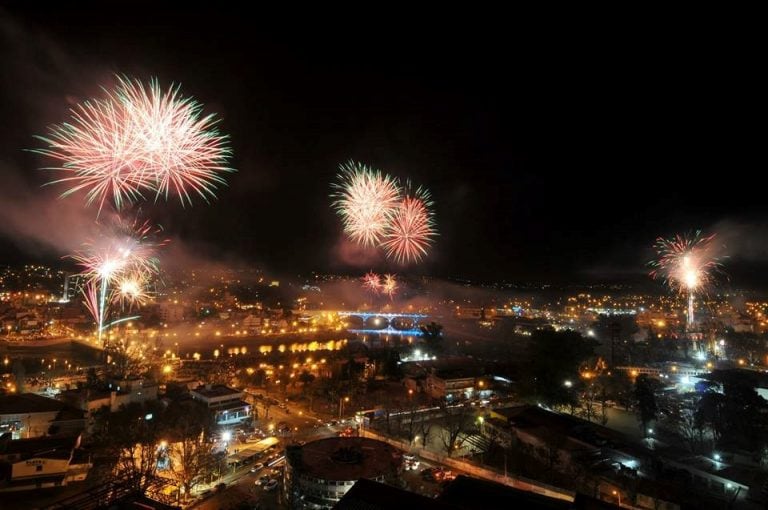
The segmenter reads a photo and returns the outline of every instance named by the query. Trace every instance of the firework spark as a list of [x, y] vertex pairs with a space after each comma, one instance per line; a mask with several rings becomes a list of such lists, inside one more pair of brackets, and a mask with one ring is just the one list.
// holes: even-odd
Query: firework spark
[[695, 234], [689, 236], [677, 235], [671, 239], [658, 238], [654, 246], [659, 258], [651, 263], [653, 269], [650, 274], [654, 279], [663, 279], [668, 286], [674, 291], [688, 296], [688, 314], [687, 321], [689, 326], [693, 324], [694, 316], [694, 295], [705, 288], [713, 282], [714, 274], [720, 267], [720, 263], [715, 253], [713, 242], [715, 235], [703, 236], [698, 230]]
[[377, 274], [371, 271], [365, 275], [362, 279], [364, 288], [376, 294], [380, 293], [383, 286], [381, 281], [381, 277]]
[[147, 276], [144, 272], [138, 271], [134, 271], [133, 273], [122, 276], [116, 284], [113, 301], [118, 303], [123, 309], [127, 308], [129, 311], [134, 308], [145, 304], [149, 298]]
[[34, 151], [55, 160], [60, 165], [46, 168], [67, 174], [49, 183], [70, 186], [61, 196], [68, 196], [84, 190], [87, 204], [98, 203], [99, 212], [110, 199], [118, 209], [154, 194], [156, 198], [177, 194], [182, 204], [191, 203], [193, 194], [207, 200], [215, 196], [215, 190], [225, 182], [221, 174], [235, 171], [227, 166], [231, 153], [227, 137], [216, 130], [217, 121], [214, 115], [202, 116], [202, 105], [191, 98], [181, 96], [179, 86], [172, 86], [164, 92], [156, 80], [151, 80], [148, 87], [138, 80], [118, 76], [118, 84], [102, 98], [85, 101], [72, 109], [69, 121], [49, 128], [49, 135], [37, 137], [48, 146]]
[[419, 187], [414, 193], [406, 195], [391, 215], [381, 245], [386, 252], [387, 256], [400, 264], [417, 262], [426, 255], [436, 235], [433, 216], [431, 209], [432, 204], [429, 193]]
[[335, 199], [333, 206], [342, 219], [345, 231], [352, 240], [366, 246], [374, 246], [379, 243], [389, 222], [390, 217], [400, 200], [401, 192], [397, 179], [359, 163], [349, 162], [340, 166], [341, 171], [337, 182], [332, 186], [338, 191], [333, 194]]
[[382, 292], [389, 296], [390, 299], [392, 299], [398, 289], [398, 286], [395, 275], [390, 274], [386, 274], [383, 278], [383, 283], [381, 284]]

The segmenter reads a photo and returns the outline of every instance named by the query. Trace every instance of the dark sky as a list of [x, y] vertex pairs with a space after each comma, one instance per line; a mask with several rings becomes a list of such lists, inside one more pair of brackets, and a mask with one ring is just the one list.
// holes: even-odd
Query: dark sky
[[[97, 9], [56, 12], [47, 8], [45, 12], [1, 11], [0, 160], [4, 177], [35, 189], [47, 180], [39, 157], [21, 150], [36, 145], [31, 136], [64, 119], [70, 102], [90, 97], [116, 72], [182, 83], [183, 90], [223, 117], [222, 129], [231, 135], [237, 170], [215, 203], [183, 210], [176, 203], [147, 209], [175, 237], [210, 256], [259, 263], [280, 272], [397, 269], [380, 262], [349, 266], [339, 262], [340, 225], [330, 208], [329, 187], [339, 163], [353, 158], [428, 187], [434, 197], [440, 235], [430, 258], [409, 272], [490, 279], [566, 281], [635, 278], [642, 274], [655, 237], [693, 229], [735, 229], [751, 237], [750, 264], [761, 263], [765, 250], [761, 234], [768, 218], [763, 158], [765, 82], [762, 61], [747, 33], [724, 34], [710, 27], [693, 30], [677, 25], [602, 28], [498, 18], [489, 13], [450, 21], [386, 19], [307, 23], [229, 11], [163, 11], [107, 13]], [[29, 247], [6, 230], [0, 251], [8, 261], [24, 260]], [[38, 257], [61, 256], [49, 248]]]

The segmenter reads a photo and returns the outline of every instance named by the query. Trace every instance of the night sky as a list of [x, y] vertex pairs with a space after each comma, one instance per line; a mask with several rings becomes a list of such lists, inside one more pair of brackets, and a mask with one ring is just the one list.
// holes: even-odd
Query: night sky
[[[237, 170], [215, 203], [184, 210], [176, 203], [143, 208], [175, 239], [208, 257], [259, 264], [290, 275], [311, 270], [356, 274], [368, 269], [398, 269], [383, 262], [344, 263], [339, 253], [341, 227], [327, 197], [339, 163], [357, 159], [431, 189], [440, 233], [431, 256], [423, 264], [401, 272], [498, 280], [597, 281], [641, 278], [655, 237], [698, 228], [721, 235], [733, 263], [732, 277], [744, 285], [765, 258], [766, 196], [762, 132], [765, 88], [762, 62], [744, 35], [726, 38], [708, 31], [684, 33], [680, 27], [591, 29], [480, 16], [456, 17], [450, 24], [427, 19], [300, 23], [287, 18], [251, 17], [233, 8], [228, 12], [199, 11], [106, 14], [99, 10], [32, 13], [15, 9], [0, 11], [0, 170], [7, 185], [0, 192], [2, 202], [21, 187], [54, 201], [58, 190], [40, 187], [47, 179], [41, 158], [21, 150], [37, 146], [31, 136], [64, 119], [70, 103], [98, 94], [99, 85], [112, 83], [112, 72], [182, 84], [182, 89], [222, 116], [222, 129], [231, 136]], [[50, 246], [32, 250], [14, 229], [0, 229], [0, 261], [55, 260], [63, 254]]]

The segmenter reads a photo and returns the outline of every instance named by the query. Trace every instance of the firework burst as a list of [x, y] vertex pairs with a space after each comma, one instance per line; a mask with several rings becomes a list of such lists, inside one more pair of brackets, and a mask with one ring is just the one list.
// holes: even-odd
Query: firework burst
[[694, 295], [713, 283], [714, 275], [720, 268], [720, 263], [716, 255], [713, 241], [716, 236], [702, 236], [701, 232], [697, 231], [692, 235], [677, 235], [671, 239], [657, 238], [655, 246], [659, 258], [650, 263], [653, 268], [650, 274], [653, 279], [662, 279], [674, 291], [688, 296], [688, 315], [687, 319], [689, 326], [693, 324], [694, 316]]
[[345, 231], [352, 240], [366, 246], [374, 246], [378, 244], [383, 236], [392, 213], [400, 202], [401, 192], [397, 179], [359, 163], [349, 162], [340, 166], [341, 171], [337, 182], [333, 186], [337, 191], [332, 195], [335, 199], [333, 206], [342, 219]]
[[135, 307], [143, 306], [148, 300], [150, 296], [148, 290], [147, 273], [140, 271], [133, 271], [132, 273], [121, 276], [116, 283], [113, 302], [118, 303], [122, 309], [132, 310]]
[[163, 91], [156, 80], [151, 80], [148, 86], [137, 80], [118, 76], [118, 84], [102, 98], [85, 101], [72, 109], [69, 121], [49, 128], [49, 135], [37, 137], [48, 146], [34, 151], [55, 160], [59, 165], [46, 168], [66, 174], [48, 184], [64, 184], [69, 187], [61, 194], [65, 197], [84, 190], [87, 204], [98, 203], [99, 212], [110, 199], [118, 210], [150, 195], [166, 198], [171, 194], [177, 195], [182, 204], [191, 203], [193, 194], [207, 200], [215, 196], [215, 190], [225, 183], [222, 174], [234, 171], [227, 166], [231, 154], [227, 137], [217, 132], [215, 115], [202, 116], [202, 105], [191, 98], [182, 96], [177, 85]]
[[388, 257], [400, 264], [406, 264], [419, 261], [427, 252], [437, 234], [435, 230], [433, 215], [431, 208], [432, 204], [429, 193], [421, 188], [417, 188], [412, 194], [407, 194], [391, 214], [381, 245]]
[[375, 294], [381, 293], [382, 287], [381, 276], [371, 271], [369, 272], [362, 278], [363, 286], [365, 289], [370, 291]]
[[148, 297], [146, 286], [149, 281], [158, 271], [157, 249], [164, 243], [155, 241], [155, 237], [160, 231], [146, 222], [141, 222], [137, 219], [128, 222], [116, 214], [112, 221], [102, 226], [102, 230], [96, 240], [85, 244], [83, 249], [71, 257], [83, 268], [81, 274], [88, 279], [83, 291], [86, 306], [98, 324], [99, 341], [104, 329], [110, 303], [119, 303], [124, 308], [142, 305]]
[[393, 298], [398, 289], [397, 281], [395, 275], [390, 274], [386, 274], [383, 278], [383, 282], [381, 285], [382, 292], [388, 296], [391, 300]]

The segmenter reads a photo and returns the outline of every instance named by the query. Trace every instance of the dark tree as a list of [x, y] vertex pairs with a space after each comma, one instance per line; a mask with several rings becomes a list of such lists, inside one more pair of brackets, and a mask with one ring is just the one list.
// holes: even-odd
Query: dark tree
[[305, 387], [311, 384], [315, 380], [315, 376], [306, 370], [304, 370], [299, 374], [298, 379], [302, 384]]
[[444, 349], [444, 344], [442, 332], [443, 326], [433, 321], [423, 325], [419, 326], [428, 349], [433, 353], [440, 352]]
[[527, 396], [539, 399], [550, 405], [575, 405], [577, 394], [573, 385], [579, 382], [579, 367], [588, 359], [594, 355], [595, 342], [585, 338], [579, 333], [572, 331], [557, 332], [553, 330], [538, 330], [533, 333], [527, 349], [526, 364], [524, 368], [527, 377], [522, 380], [521, 388]]
[[644, 374], [640, 374], [635, 381], [635, 400], [637, 407], [638, 417], [640, 421], [644, 434], [647, 434], [648, 426], [651, 422], [657, 419], [658, 411], [655, 396], [655, 389], [657, 385], [656, 381]]
[[443, 446], [448, 456], [451, 456], [456, 450], [460, 449], [463, 443], [461, 436], [471, 427], [471, 409], [467, 406], [449, 407], [443, 404], [442, 409], [443, 416], [439, 422], [441, 427], [440, 436]]

